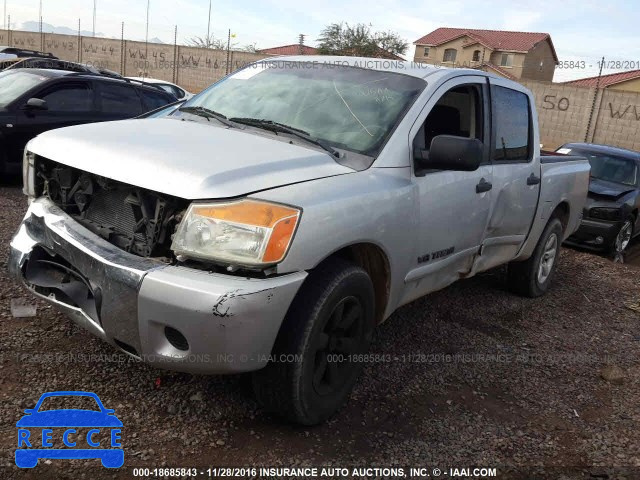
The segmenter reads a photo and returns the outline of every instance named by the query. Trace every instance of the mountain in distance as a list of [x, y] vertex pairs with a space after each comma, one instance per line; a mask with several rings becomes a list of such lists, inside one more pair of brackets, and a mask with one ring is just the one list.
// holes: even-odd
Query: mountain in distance
[[[50, 33], [70, 35], [77, 35], [79, 30], [63, 26], [55, 26], [51, 24], [43, 22], [42, 25], [42, 31], [45, 33]], [[24, 21], [18, 30], [34, 32], [39, 32], [40, 30], [39, 22], [35, 21]], [[93, 36], [93, 31], [81, 30], [80, 33], [83, 36]], [[102, 37], [105, 35], [101, 32], [96, 32], [96, 37]]]

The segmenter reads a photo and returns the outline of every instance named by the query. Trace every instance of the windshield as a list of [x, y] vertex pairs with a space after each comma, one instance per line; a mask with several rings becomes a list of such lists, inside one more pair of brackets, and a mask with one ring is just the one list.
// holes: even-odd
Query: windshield
[[332, 146], [375, 157], [401, 118], [426, 85], [424, 80], [402, 74], [314, 62], [281, 62], [264, 62], [250, 66], [214, 85], [187, 103], [186, 106], [201, 106], [231, 118], [248, 118], [274, 121], [307, 132], [310, 136]]
[[613, 182], [630, 186], [635, 186], [637, 182], [637, 176], [638, 172], [637, 163], [632, 159], [596, 152], [573, 149], [570, 151], [586, 157], [591, 165], [591, 177], [602, 180]]
[[13, 71], [10, 70], [0, 73], [0, 107], [4, 107], [6, 106], [18, 97], [40, 83], [45, 81], [49, 78], [29, 72], [15, 70]]

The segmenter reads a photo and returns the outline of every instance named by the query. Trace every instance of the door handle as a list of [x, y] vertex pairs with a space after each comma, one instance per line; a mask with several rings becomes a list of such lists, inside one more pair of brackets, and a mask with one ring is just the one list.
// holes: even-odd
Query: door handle
[[533, 173], [531, 173], [531, 174], [527, 179], [527, 185], [529, 185], [530, 186], [539, 184], [541, 182], [541, 178], [537, 176]]
[[482, 177], [480, 181], [476, 186], [476, 193], [483, 193], [491, 190], [492, 188], [492, 183], [488, 182], [483, 178]]

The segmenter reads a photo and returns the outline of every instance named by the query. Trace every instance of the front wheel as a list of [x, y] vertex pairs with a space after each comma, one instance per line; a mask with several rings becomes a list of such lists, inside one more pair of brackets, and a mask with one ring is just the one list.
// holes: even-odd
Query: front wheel
[[563, 232], [562, 224], [558, 218], [552, 218], [545, 228], [537, 244], [531, 257], [525, 261], [519, 262], [511, 262], [508, 266], [508, 274], [509, 286], [514, 292], [524, 296], [535, 297], [543, 295], [549, 288], [555, 273], [559, 256]]
[[617, 235], [613, 244], [612, 249], [614, 254], [622, 254], [627, 248], [633, 236], [633, 231], [634, 217], [628, 217], [623, 224], [620, 229]]
[[373, 285], [367, 272], [360, 267], [341, 259], [329, 260], [312, 271], [295, 298], [282, 325], [275, 343], [271, 362], [263, 369], [253, 373], [253, 384], [256, 397], [265, 409], [300, 424], [313, 425], [324, 421], [337, 411], [348, 398], [363, 364], [357, 357], [369, 350], [375, 321], [375, 305]]

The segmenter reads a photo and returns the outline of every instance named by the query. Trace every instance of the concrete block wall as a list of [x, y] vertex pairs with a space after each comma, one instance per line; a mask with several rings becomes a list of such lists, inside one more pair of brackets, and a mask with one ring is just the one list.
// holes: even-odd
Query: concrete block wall
[[640, 94], [632, 92], [605, 90], [599, 103], [593, 139], [595, 143], [605, 143], [640, 151]]
[[[50, 52], [62, 59], [91, 64], [130, 76], [140, 76], [146, 71], [149, 77], [167, 80], [178, 84], [195, 94], [234, 70], [267, 56], [254, 53], [196, 48], [192, 47], [157, 44], [114, 39], [28, 32], [0, 30], [0, 44]], [[527, 80], [521, 82], [533, 92], [538, 110], [541, 139], [545, 149], [552, 149], [567, 142], [587, 140], [636, 150], [640, 150], [640, 93], [577, 87], [554, 83]]]
[[547, 82], [523, 81], [521, 83], [533, 92], [536, 102], [541, 139], [545, 149], [551, 149], [568, 142], [580, 142], [584, 141], [589, 121], [589, 116], [593, 103], [595, 89], [574, 87]]
[[177, 83], [191, 92], [196, 93], [233, 71], [249, 63], [266, 57], [266, 55], [246, 52], [219, 50], [151, 43], [93, 37], [0, 30], [0, 45], [5, 45], [49, 52], [63, 60], [79, 62], [115, 71], [126, 76], [141, 76], [146, 72], [147, 76]]

